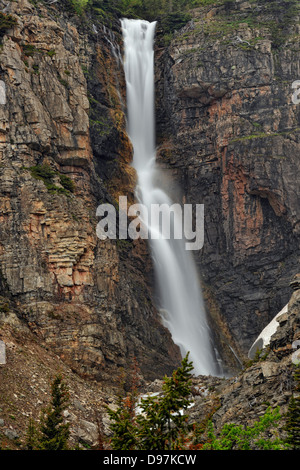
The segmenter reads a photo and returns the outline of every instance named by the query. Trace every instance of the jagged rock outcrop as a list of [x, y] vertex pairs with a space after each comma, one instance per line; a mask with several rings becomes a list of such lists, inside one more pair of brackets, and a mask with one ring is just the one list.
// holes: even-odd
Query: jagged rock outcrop
[[122, 69], [114, 57], [107, 32], [103, 30], [102, 25], [83, 22], [76, 15], [60, 10], [59, 4], [34, 6], [26, 0], [20, 0], [8, 4], [8, 13], [17, 20], [3, 37], [0, 58], [0, 77], [6, 85], [7, 103], [0, 106], [1, 131], [0, 166], [0, 273], [1, 293], [41, 340], [78, 372], [102, 380], [111, 379], [118, 369], [127, 365], [130, 357], [136, 356], [145, 376], [151, 377], [171, 371], [178, 362], [179, 354], [171, 340], [170, 335], [161, 324], [154, 306], [147, 276], [150, 272], [147, 249], [142, 243], [120, 242], [98, 239], [96, 233], [97, 222], [96, 211], [98, 205], [107, 201], [117, 206], [116, 198], [120, 192], [132, 199], [135, 177], [130, 167], [131, 147], [125, 130], [125, 118], [122, 100]]
[[[259, 352], [255, 360], [249, 362], [243, 370], [231, 378], [219, 378], [208, 376], [200, 376], [192, 379], [192, 388], [191, 407], [187, 410], [191, 421], [206, 424], [207, 420], [211, 420], [217, 435], [225, 424], [233, 423], [244, 426], [251, 426], [256, 422], [269, 410], [278, 409], [281, 416], [277, 428], [271, 429], [268, 436], [278, 436], [283, 439], [286, 435], [285, 424], [291, 396], [297, 394], [297, 383], [293, 375], [300, 363], [300, 313], [299, 296], [299, 274], [291, 281], [294, 291], [288, 303], [288, 310], [278, 320], [279, 324], [277, 330], [271, 337], [269, 345]], [[161, 393], [162, 382], [157, 380], [146, 388], [147, 393]]]
[[299, 150], [299, 106], [292, 101], [293, 82], [299, 78], [299, 12], [296, 2], [237, 1], [195, 9], [193, 20], [176, 35], [167, 48], [157, 50], [157, 134], [160, 164], [170, 169], [183, 189], [183, 201], [205, 205], [205, 240], [203, 249], [195, 254], [202, 276], [203, 287], [209, 309], [217, 322], [221, 319], [228, 329], [224, 341], [232, 335], [231, 345], [235, 345], [241, 359], [260, 332], [288, 301], [291, 293], [289, 282], [290, 277], [299, 270]]

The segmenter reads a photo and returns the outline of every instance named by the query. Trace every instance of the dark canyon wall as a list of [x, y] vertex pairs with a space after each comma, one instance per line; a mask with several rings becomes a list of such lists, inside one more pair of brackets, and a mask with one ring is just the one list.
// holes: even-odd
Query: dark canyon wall
[[252, 2], [238, 1], [196, 10], [192, 21], [176, 35], [167, 49], [157, 48], [157, 108], [159, 159], [163, 167], [170, 168], [183, 189], [183, 201], [205, 205], [205, 240], [203, 249], [195, 255], [201, 274], [208, 307], [213, 317], [219, 313], [236, 343], [240, 355], [246, 354], [255, 338], [276, 313], [285, 306], [291, 295], [289, 284], [291, 278], [299, 269], [300, 202], [299, 197], [300, 105], [292, 102], [293, 82], [300, 79], [299, 12], [295, 2]]

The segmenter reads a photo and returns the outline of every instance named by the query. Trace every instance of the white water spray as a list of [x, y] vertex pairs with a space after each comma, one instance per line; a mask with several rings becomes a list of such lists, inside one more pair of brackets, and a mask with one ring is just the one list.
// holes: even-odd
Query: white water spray
[[[191, 253], [185, 250], [185, 241], [181, 239], [166, 239], [162, 237], [156, 239], [150, 237], [150, 244], [160, 297], [159, 301], [163, 324], [168, 328], [174, 341], [180, 348], [182, 356], [189, 352], [189, 357], [193, 362], [195, 373], [205, 375], [220, 375], [220, 369], [211, 339], [210, 329], [207, 322], [200, 284], [195, 264]], [[126, 83], [127, 101], [128, 133], [133, 146], [133, 165], [136, 170], [138, 179], [136, 191], [137, 200], [150, 212], [151, 204], [173, 204], [165, 189], [158, 183], [161, 170], [156, 165], [154, 95], [154, 50], [153, 46], [156, 23], [139, 20], [122, 19], [122, 26], [124, 45], [124, 67]], [[149, 232], [156, 233], [161, 232], [161, 225], [153, 224], [147, 227]], [[173, 231], [176, 223], [182, 223], [181, 218], [177, 220], [175, 214], [173, 224]]]

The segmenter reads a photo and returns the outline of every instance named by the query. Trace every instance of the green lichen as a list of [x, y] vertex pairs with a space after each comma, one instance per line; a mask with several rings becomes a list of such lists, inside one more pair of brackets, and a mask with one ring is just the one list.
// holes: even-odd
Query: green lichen
[[90, 123], [90, 127], [95, 129], [98, 134], [103, 136], [108, 135], [110, 134], [112, 127], [112, 126], [107, 119], [104, 118], [100, 119], [99, 118], [96, 120], [90, 119], [89, 121]]
[[59, 78], [59, 82], [66, 88], [68, 89], [69, 88], [69, 84], [65, 79], [61, 78]]
[[[38, 165], [27, 168], [35, 179], [42, 180], [49, 192], [53, 194], [60, 193], [64, 194], [68, 196], [75, 191], [75, 185], [73, 181], [67, 176], [58, 172], [53, 170], [48, 164], [44, 164], [42, 165]], [[62, 186], [57, 186], [54, 182], [55, 177], [59, 177], [60, 185]]]

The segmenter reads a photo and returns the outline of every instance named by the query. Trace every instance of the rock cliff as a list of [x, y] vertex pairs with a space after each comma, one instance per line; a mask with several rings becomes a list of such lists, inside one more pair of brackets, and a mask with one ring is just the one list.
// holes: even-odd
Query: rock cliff
[[[95, 17], [79, 16], [65, 8], [20, 0], [8, 4], [4, 11], [14, 19], [2, 32], [1, 78], [6, 87], [7, 103], [1, 106], [1, 186], [0, 279], [2, 296], [38, 337], [79, 373], [102, 380], [111, 377], [111, 372], [126, 365], [129, 357], [136, 356], [147, 379], [171, 371], [179, 359], [178, 349], [172, 342], [168, 331], [161, 325], [153, 297], [153, 273], [147, 245], [142, 242], [99, 240], [96, 235], [96, 210], [99, 203], [110, 202], [118, 209], [118, 196], [122, 194], [133, 200], [135, 175], [130, 165], [132, 151], [126, 132], [124, 76], [120, 60], [121, 33], [118, 21], [108, 29]], [[201, 275], [206, 303], [222, 358], [230, 366], [239, 367], [253, 341], [264, 326], [287, 302], [290, 295], [289, 278], [299, 270], [299, 196], [298, 192], [299, 106], [291, 101], [292, 84], [299, 76], [299, 13], [295, 2], [238, 2], [216, 2], [193, 11], [193, 19], [176, 34], [168, 46], [161, 47], [159, 28], [156, 55], [157, 135], [159, 163], [180, 183], [182, 202], [205, 204], [205, 241], [203, 249], [195, 253]]]
[[160, 164], [170, 170], [183, 189], [182, 199], [187, 202], [205, 204], [205, 240], [203, 249], [195, 255], [201, 273], [207, 304], [214, 321], [223, 321], [230, 333], [218, 338], [226, 344], [231, 334], [231, 344], [241, 359], [245, 355], [257, 335], [286, 304], [291, 294], [289, 280], [299, 269], [299, 143], [300, 106], [292, 101], [293, 82], [299, 79], [299, 12], [296, 2], [237, 1], [233, 2], [214, 2], [210, 5], [195, 10], [192, 21], [177, 33], [167, 48], [157, 47], [157, 135]]
[[[97, 420], [102, 406], [113, 401], [111, 384], [136, 356], [144, 381], [160, 378], [179, 364], [179, 353], [168, 332], [162, 325], [155, 307], [152, 266], [146, 243], [142, 242], [99, 240], [96, 234], [96, 208], [103, 202], [112, 203], [118, 211], [118, 195], [127, 195], [129, 202], [134, 198], [135, 175], [131, 167], [131, 146], [126, 133], [124, 78], [120, 61], [121, 33], [117, 22], [108, 30], [97, 17], [79, 17], [66, 8], [23, 0], [0, 4], [14, 20], [4, 30], [0, 24], [0, 80], [5, 83], [7, 99], [0, 107], [0, 339], [6, 343], [7, 364], [0, 367], [0, 393], [1, 397], [0, 434], [13, 441], [23, 434], [29, 416], [36, 416], [49, 397], [48, 382], [57, 370], [62, 371], [71, 389], [71, 409], [66, 418], [72, 423], [72, 440], [94, 446], [98, 437]], [[157, 135], [159, 164], [179, 183], [181, 201], [205, 205], [205, 238], [203, 250], [194, 253], [201, 275], [206, 304], [221, 356], [228, 365], [240, 368], [252, 343], [270, 320], [289, 302], [288, 313], [279, 318], [279, 326], [263, 358], [230, 379], [196, 377], [194, 385], [202, 390], [192, 411], [199, 422], [218, 409], [213, 420], [218, 427], [228, 421], [251, 422], [264, 412], [268, 402], [285, 410], [292, 392], [292, 357], [295, 341], [299, 340], [299, 283], [297, 276], [290, 285], [290, 278], [299, 271], [299, 152], [300, 106], [292, 102], [292, 82], [300, 79], [299, 60], [299, 13], [295, 2], [266, 2], [258, 1], [215, 2], [193, 11], [193, 19], [163, 47], [159, 29], [156, 51]], [[12, 410], [23, 410], [16, 423]]]
[[179, 354], [159, 320], [152, 298], [151, 287], [151, 265], [145, 245], [128, 241], [98, 240], [96, 233], [97, 220], [96, 211], [99, 204], [109, 202], [117, 207], [117, 197], [120, 193], [132, 200], [135, 176], [130, 166], [131, 148], [125, 129], [122, 68], [113, 53], [114, 36], [100, 24], [95, 24], [67, 11], [61, 11], [57, 5], [49, 6], [39, 3], [35, 6], [26, 0], [8, 3], [7, 14], [14, 18], [14, 23], [3, 34], [0, 58], [0, 78], [5, 83], [7, 100], [0, 108], [1, 117], [0, 190], [0, 266], [1, 294], [26, 322], [37, 336], [80, 374], [103, 380], [112, 376], [114, 370], [125, 366], [130, 357], [136, 356], [145, 375], [149, 377], [171, 371], [178, 362]]

